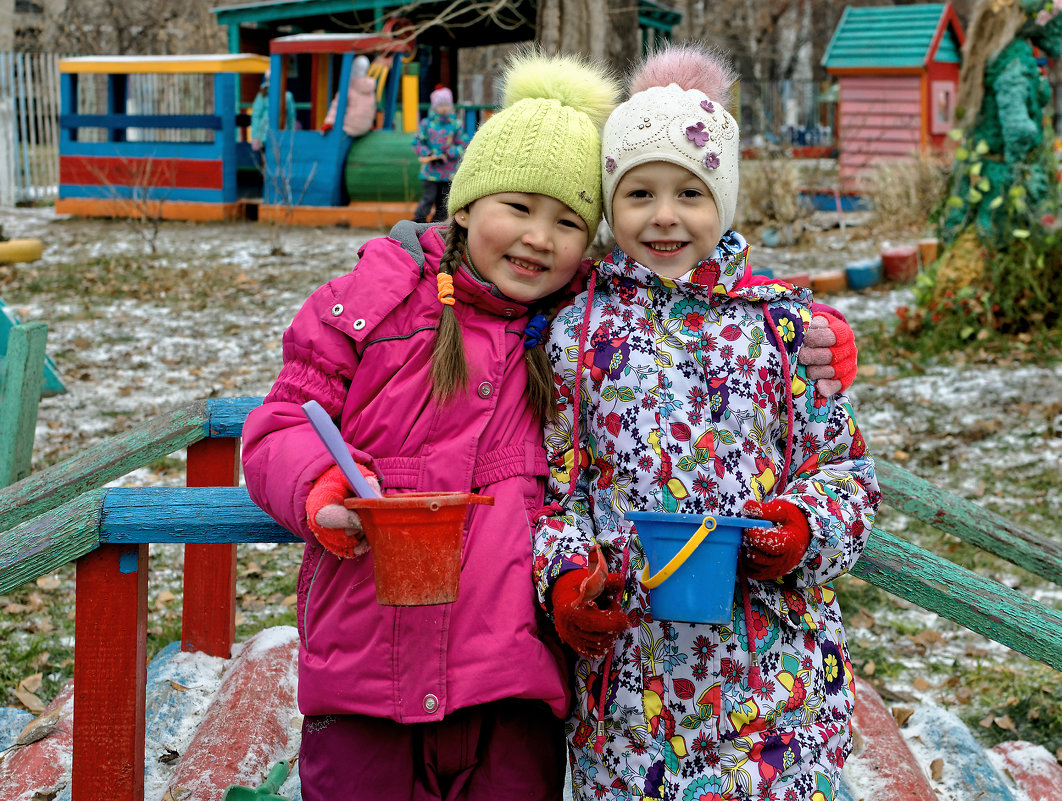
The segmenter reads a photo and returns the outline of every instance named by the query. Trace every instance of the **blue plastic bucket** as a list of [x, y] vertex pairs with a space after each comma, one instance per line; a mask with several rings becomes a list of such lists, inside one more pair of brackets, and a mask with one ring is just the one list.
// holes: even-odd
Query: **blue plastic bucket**
[[[724, 624], [731, 622], [739, 547], [743, 528], [770, 527], [770, 523], [755, 519], [707, 515], [658, 512], [628, 512], [623, 516], [634, 524], [648, 561], [642, 580], [649, 588], [651, 614], [654, 619], [695, 623]], [[689, 543], [693, 551], [681, 561], [680, 553]]]

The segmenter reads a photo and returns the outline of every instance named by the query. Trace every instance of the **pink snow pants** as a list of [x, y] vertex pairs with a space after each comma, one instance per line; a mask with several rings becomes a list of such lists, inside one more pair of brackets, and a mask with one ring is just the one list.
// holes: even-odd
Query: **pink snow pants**
[[355, 715], [305, 717], [298, 767], [303, 801], [511, 801], [562, 801], [566, 752], [563, 724], [542, 701], [509, 699], [455, 711], [438, 723], [402, 724], [386, 719]]

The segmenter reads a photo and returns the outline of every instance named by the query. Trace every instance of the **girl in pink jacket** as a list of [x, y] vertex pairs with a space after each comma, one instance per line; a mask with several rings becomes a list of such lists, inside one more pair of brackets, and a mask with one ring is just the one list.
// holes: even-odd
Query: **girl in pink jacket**
[[[244, 430], [243, 460], [249, 494], [272, 517], [307, 541], [298, 583], [299, 705], [305, 716], [299, 766], [303, 799], [560, 799], [566, 750], [561, 726], [571, 702], [563, 654], [539, 608], [530, 579], [532, 515], [542, 506], [547, 468], [541, 437], [543, 414], [552, 402], [551, 372], [538, 342], [546, 318], [537, 312], [572, 283], [601, 214], [599, 126], [616, 101], [618, 87], [610, 76], [578, 59], [527, 54], [514, 61], [505, 78], [505, 107], [482, 126], [469, 145], [449, 195], [450, 227], [406, 228], [365, 244], [353, 271], [315, 290], [283, 336], [283, 369], [263, 405], [249, 415]], [[335, 419], [356, 462], [387, 492], [468, 491], [494, 496], [494, 506], [471, 506], [464, 536], [459, 596], [454, 604], [422, 607], [382, 607], [375, 598], [372, 558], [356, 515], [341, 504], [351, 492], [301, 411], [301, 405], [313, 398]]]

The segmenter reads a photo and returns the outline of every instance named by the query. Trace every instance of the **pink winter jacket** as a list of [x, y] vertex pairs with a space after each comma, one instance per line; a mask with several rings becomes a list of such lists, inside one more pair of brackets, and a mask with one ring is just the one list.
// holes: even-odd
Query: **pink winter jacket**
[[[375, 121], [376, 113], [376, 79], [371, 77], [351, 77], [348, 83], [347, 100], [342, 129], [349, 137], [358, 137], [370, 131]], [[338, 94], [333, 97], [325, 117], [324, 126], [328, 128], [334, 126], [337, 110]]]
[[[547, 470], [540, 421], [526, 408], [523, 336], [527, 308], [498, 296], [464, 271], [455, 276], [456, 313], [462, 328], [470, 375], [467, 392], [442, 408], [430, 399], [430, 356], [441, 310], [435, 279], [443, 245], [438, 228], [430, 228], [419, 238], [426, 258], [421, 266], [393, 238], [368, 241], [354, 270], [314, 291], [283, 336], [283, 369], [263, 405], [248, 416], [244, 429], [243, 463], [250, 497], [275, 519], [307, 541], [298, 583], [299, 706], [306, 715], [358, 713], [408, 723], [438, 720], [459, 708], [506, 698], [542, 699], [559, 717], [568, 714], [570, 698], [562, 654], [550, 624], [540, 615], [531, 578], [531, 514], [542, 505]], [[305, 503], [312, 483], [333, 463], [299, 408], [315, 398], [337, 422], [354, 458], [376, 470], [385, 491], [474, 491], [495, 497], [494, 506], [471, 505], [464, 541], [459, 596], [455, 604], [424, 607], [385, 607], [376, 603], [371, 553], [343, 560], [319, 547], [306, 524]]]

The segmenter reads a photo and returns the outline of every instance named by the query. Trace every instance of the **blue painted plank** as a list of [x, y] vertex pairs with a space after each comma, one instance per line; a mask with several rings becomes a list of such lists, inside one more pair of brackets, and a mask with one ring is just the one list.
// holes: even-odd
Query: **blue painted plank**
[[225, 200], [223, 190], [200, 189], [170, 187], [166, 186], [162, 187], [108, 186], [96, 186], [69, 184], [61, 184], [59, 188], [59, 196], [64, 199], [73, 198], [82, 198], [108, 200], [125, 199], [194, 202], [222, 204]]
[[120, 113], [116, 114], [60, 114], [59, 125], [66, 128], [101, 128], [111, 130], [134, 128], [161, 129], [196, 129], [219, 130], [223, 127], [222, 117], [211, 114], [154, 114], [132, 115]]
[[156, 142], [88, 142], [70, 141], [61, 143], [60, 156], [80, 156], [117, 158], [188, 159], [219, 160], [223, 155], [223, 146], [216, 138], [215, 142], [160, 143]]
[[100, 543], [134, 543], [303, 542], [278, 524], [250, 500], [245, 487], [131, 487], [106, 489], [100, 520]]
[[207, 400], [207, 436], [214, 438], [221, 437], [240, 437], [245, 420], [248, 413], [262, 404], [263, 397], [234, 397], [232, 398], [219, 398]]

